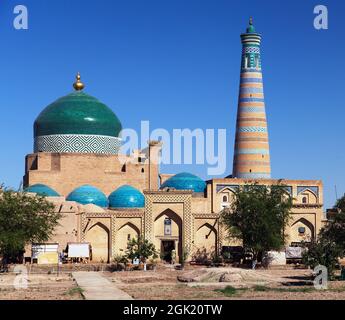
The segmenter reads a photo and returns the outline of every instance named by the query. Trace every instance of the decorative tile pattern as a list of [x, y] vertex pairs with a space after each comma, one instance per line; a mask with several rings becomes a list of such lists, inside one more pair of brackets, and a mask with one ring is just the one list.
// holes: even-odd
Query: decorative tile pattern
[[249, 148], [245, 149], [240, 149], [236, 150], [237, 154], [267, 154], [265, 155], [269, 154], [269, 150], [265, 149], [252, 148]]
[[[253, 127], [241, 127], [237, 129], [237, 132], [246, 132], [244, 133], [249, 132], [249, 133], [256, 132], [262, 132], [266, 133], [267, 132], [267, 128], [265, 127], [257, 127], [251, 126]], [[236, 151], [235, 154], [237, 153]]]
[[216, 187], [216, 191], [217, 193], [224, 189], [225, 188], [229, 188], [231, 190], [236, 191], [239, 187], [239, 185], [222, 184], [217, 184]]
[[243, 51], [242, 51], [244, 54], [249, 53], [260, 53], [260, 48], [258, 47], [254, 47], [250, 46], [252, 47], [243, 47]]
[[297, 189], [297, 195], [298, 195], [306, 190], [308, 190], [308, 189], [314, 193], [318, 198], [319, 196], [319, 188], [316, 186], [298, 186]]
[[111, 218], [111, 227], [110, 234], [111, 232], [110, 239], [111, 237], [111, 242], [110, 247], [111, 245], [111, 251], [110, 249], [111, 255], [110, 260], [111, 260], [115, 257], [116, 253], [115, 247], [116, 239], [116, 218], [117, 217], [113, 216]]
[[117, 154], [121, 146], [121, 139], [116, 137], [96, 135], [63, 134], [59, 135], [55, 135], [41, 136], [35, 137], [34, 144], [34, 152], [67, 153], [88, 153], [111, 154]]

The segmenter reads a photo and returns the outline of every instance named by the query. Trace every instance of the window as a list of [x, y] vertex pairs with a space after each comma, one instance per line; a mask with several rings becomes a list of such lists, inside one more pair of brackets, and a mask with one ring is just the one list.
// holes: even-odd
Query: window
[[142, 167], [141, 172], [144, 173], [144, 168], [143, 169]]
[[208, 239], [208, 235], [205, 235], [205, 239]]
[[127, 240], [130, 241], [131, 239], [131, 234], [128, 234], [127, 236]]
[[303, 235], [304, 234], [305, 234], [306, 229], [304, 228], [306, 227], [299, 227], [298, 230], [299, 234]]
[[167, 236], [172, 235], [172, 226], [171, 228], [172, 222], [170, 218], [165, 218], [164, 223], [164, 236]]
[[302, 203], [305, 204], [307, 204], [307, 197], [303, 197], [302, 199]]
[[225, 196], [227, 195], [223, 196], [223, 202], [227, 202], [228, 200], [227, 196]]

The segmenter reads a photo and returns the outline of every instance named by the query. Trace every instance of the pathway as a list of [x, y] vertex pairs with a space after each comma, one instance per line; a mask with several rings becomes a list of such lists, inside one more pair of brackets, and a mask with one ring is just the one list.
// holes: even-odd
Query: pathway
[[123, 291], [116, 287], [117, 286], [102, 276], [102, 274], [98, 272], [87, 272], [79, 271], [71, 273], [74, 279], [75, 279], [79, 287], [83, 288], [83, 295], [86, 300], [133, 300], [133, 298], [129, 295]]

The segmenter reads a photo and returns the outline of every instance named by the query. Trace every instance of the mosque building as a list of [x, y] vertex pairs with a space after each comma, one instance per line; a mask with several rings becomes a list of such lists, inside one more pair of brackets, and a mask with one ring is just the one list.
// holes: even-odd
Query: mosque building
[[233, 168], [233, 174], [229, 177], [205, 181], [190, 173], [160, 174], [158, 163], [162, 147], [160, 141], [149, 141], [147, 149], [136, 151], [129, 155], [119, 154], [121, 140], [119, 136], [122, 126], [120, 121], [110, 108], [95, 98], [85, 93], [79, 74], [74, 85], [75, 91], [53, 102], [40, 113], [34, 124], [34, 152], [26, 156], [25, 165], [24, 186], [26, 191], [46, 196], [63, 216], [51, 241], [58, 243], [60, 252], [69, 243], [87, 242], [91, 244], [93, 262], [110, 261], [117, 255], [125, 254], [128, 240], [142, 236], [154, 243], [164, 260], [175, 249], [178, 258], [186, 248], [190, 255], [198, 249], [219, 252], [223, 246], [232, 246], [219, 222], [220, 212], [231, 203], [235, 191], [239, 186], [255, 182], [264, 185], [283, 183], [293, 198], [292, 218], [288, 230], [288, 245], [296, 245], [316, 237], [323, 221], [323, 186], [320, 180], [271, 180], [271, 172], [268, 130], [265, 108], [260, 51], [261, 38], [251, 20], [246, 32], [242, 36], [242, 58]]

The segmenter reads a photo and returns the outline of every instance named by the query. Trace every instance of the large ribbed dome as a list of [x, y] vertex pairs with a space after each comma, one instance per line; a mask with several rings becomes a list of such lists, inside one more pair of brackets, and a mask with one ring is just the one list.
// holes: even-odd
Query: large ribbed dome
[[108, 198], [109, 200], [109, 207], [112, 208], [141, 208], [145, 206], [145, 200], [144, 196], [140, 191], [133, 187], [128, 185], [123, 185], [110, 194]]
[[73, 191], [67, 196], [66, 200], [69, 201], [74, 201], [76, 202], [84, 205], [89, 204], [93, 204], [98, 206], [104, 208], [108, 207], [108, 200], [104, 193], [98, 189], [92, 186], [88, 185], [84, 185], [80, 187], [79, 187]]
[[180, 173], [173, 176], [167, 180], [162, 184], [161, 189], [168, 188], [173, 188], [177, 190], [191, 190], [195, 192], [204, 192], [206, 185], [205, 181], [204, 181], [198, 177], [192, 174], [184, 172], [185, 173]]
[[112, 110], [95, 98], [81, 91], [76, 91], [57, 100], [45, 108], [38, 116], [34, 124], [35, 152], [69, 152], [102, 153], [116, 154], [120, 145], [119, 133], [123, 129], [119, 120]]

